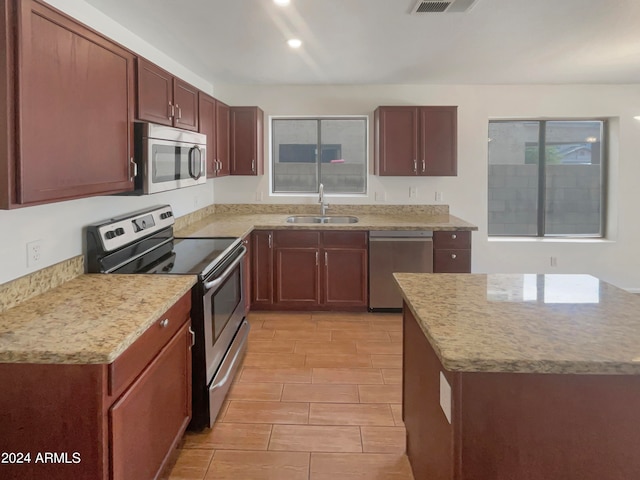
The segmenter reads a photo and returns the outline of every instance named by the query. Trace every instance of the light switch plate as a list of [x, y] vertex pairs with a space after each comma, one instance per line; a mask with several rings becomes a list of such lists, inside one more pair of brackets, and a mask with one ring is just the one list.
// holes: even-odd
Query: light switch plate
[[440, 405], [448, 421], [451, 425], [451, 387], [447, 380], [442, 372], [440, 372]]

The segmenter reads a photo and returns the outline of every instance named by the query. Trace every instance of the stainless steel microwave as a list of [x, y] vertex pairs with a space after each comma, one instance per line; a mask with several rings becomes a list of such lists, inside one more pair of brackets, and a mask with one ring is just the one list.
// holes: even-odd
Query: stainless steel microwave
[[195, 132], [149, 123], [134, 123], [134, 152], [136, 167], [135, 182], [135, 194], [150, 194], [203, 184], [207, 181], [206, 168], [206, 135]]

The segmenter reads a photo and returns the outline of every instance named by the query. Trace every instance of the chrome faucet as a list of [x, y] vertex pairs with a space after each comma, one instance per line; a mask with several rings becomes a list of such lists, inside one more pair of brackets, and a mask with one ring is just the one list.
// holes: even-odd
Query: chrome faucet
[[319, 188], [319, 201], [321, 208], [321, 216], [325, 216], [329, 205], [325, 203], [324, 196], [324, 187], [322, 183], [320, 183]]

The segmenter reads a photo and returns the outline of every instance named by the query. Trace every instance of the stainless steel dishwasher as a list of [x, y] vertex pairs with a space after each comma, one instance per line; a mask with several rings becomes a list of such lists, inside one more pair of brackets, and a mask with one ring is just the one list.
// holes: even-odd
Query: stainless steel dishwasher
[[402, 308], [402, 298], [399, 290], [392, 276], [393, 272], [416, 273], [433, 273], [433, 231], [369, 231], [369, 309], [373, 311], [397, 310]]

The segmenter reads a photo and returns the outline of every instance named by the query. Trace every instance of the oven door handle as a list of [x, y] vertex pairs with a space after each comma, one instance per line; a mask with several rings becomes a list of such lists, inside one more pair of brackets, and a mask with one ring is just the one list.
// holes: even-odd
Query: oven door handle
[[220, 276], [213, 280], [208, 282], [204, 282], [204, 288], [207, 290], [214, 288], [216, 288], [229, 277], [232, 272], [242, 260], [246, 253], [248, 249], [243, 245], [240, 250], [241, 252], [235, 260], [225, 270]]

